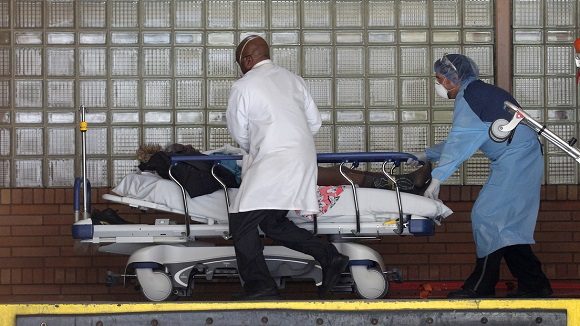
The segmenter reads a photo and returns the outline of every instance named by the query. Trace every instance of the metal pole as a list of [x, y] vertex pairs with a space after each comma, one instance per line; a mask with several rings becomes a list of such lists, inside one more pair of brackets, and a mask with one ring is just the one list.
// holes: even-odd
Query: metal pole
[[86, 107], [83, 105], [81, 105], [79, 111], [80, 109], [80, 118], [79, 129], [81, 133], [82, 158], [82, 175], [83, 197], [83, 210], [82, 214], [84, 219], [90, 218], [90, 215], [88, 205], [88, 186], [86, 166], [86, 132], [88, 129], [88, 124], [85, 120], [86, 111]]

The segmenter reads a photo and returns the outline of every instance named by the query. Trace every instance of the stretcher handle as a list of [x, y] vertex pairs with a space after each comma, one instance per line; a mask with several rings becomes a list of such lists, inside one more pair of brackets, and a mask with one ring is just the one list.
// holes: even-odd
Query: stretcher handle
[[[409, 159], [418, 160], [417, 157], [409, 153], [397, 152], [347, 152], [343, 153], [321, 153], [317, 154], [317, 159], [318, 163], [340, 163], [377, 162], [391, 162], [398, 166], [401, 162], [405, 162]], [[171, 156], [171, 163], [174, 163], [188, 161], [210, 161], [233, 160], [240, 160], [244, 157], [240, 155], [233, 155], [214, 154], [210, 155], [175, 155]]]
[[418, 160], [416, 156], [408, 153], [398, 152], [346, 152], [344, 153], [321, 153], [317, 154], [317, 159], [318, 163], [342, 163], [340, 162], [348, 163], [371, 162], [388, 162], [393, 163], [398, 166], [400, 163], [405, 162], [409, 159]]
[[559, 148], [580, 164], [580, 150], [579, 150], [555, 134], [544, 125], [541, 124], [528, 115], [523, 109], [508, 101], [504, 101], [504, 105], [506, 109], [514, 114], [514, 118], [515, 120], [517, 115], [523, 117], [523, 122], [532, 129], [537, 132], [538, 136], [542, 136], [550, 142]]

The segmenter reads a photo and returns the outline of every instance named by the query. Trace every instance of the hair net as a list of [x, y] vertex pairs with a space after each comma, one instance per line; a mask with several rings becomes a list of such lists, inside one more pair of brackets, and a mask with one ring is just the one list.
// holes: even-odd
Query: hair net
[[439, 73], [452, 82], [456, 84], [460, 84], [464, 81], [471, 78], [479, 78], [479, 69], [477, 65], [473, 60], [466, 56], [461, 54], [444, 54], [443, 57], [434, 62], [434, 69], [435, 73]]

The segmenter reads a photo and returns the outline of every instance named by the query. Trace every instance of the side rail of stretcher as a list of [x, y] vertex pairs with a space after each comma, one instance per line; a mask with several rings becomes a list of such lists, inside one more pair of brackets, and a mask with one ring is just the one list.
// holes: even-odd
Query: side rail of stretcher
[[[351, 221], [342, 221], [338, 223], [331, 221], [318, 222], [315, 218], [311, 221], [300, 222], [299, 226], [317, 234], [324, 234], [345, 239], [359, 238], [370, 239], [376, 239], [382, 236], [395, 234], [402, 235], [426, 236], [434, 234], [434, 220], [439, 216], [429, 216], [417, 215], [409, 211], [410, 206], [408, 199], [402, 201], [396, 181], [391, 176], [393, 169], [414, 156], [404, 153], [381, 152], [383, 153], [338, 153], [318, 154], [319, 163], [332, 163], [339, 162], [342, 168], [347, 164], [356, 165], [361, 162], [383, 162], [383, 173], [395, 184], [396, 196], [391, 195], [392, 205], [398, 212], [398, 219], [388, 221], [361, 221], [358, 204], [357, 189], [343, 171], [343, 175], [351, 185], [355, 214]], [[143, 224], [111, 225], [93, 224], [92, 218], [82, 219], [76, 222], [72, 228], [73, 237], [83, 242], [97, 244], [113, 243], [122, 244], [173, 243], [185, 243], [200, 238], [222, 237], [227, 239], [229, 235], [228, 225], [211, 219], [200, 219], [194, 214], [185, 219], [185, 224], [176, 224], [166, 219], [157, 219], [154, 225]], [[177, 207], [171, 207], [154, 202], [135, 198], [107, 194], [102, 197], [108, 201], [143, 209], [152, 209], [172, 213], [190, 215], [184, 209]], [[222, 160], [241, 159], [241, 156], [223, 155], [212, 155], [210, 156], [193, 156], [198, 160], [214, 161], [217, 165]], [[173, 165], [191, 158], [186, 156], [173, 157]], [[175, 180], [181, 191], [182, 197], [186, 198], [186, 192], [180, 184]], [[75, 188], [75, 193], [83, 190], [79, 183]], [[386, 168], [388, 163], [394, 164], [389, 173]], [[200, 223], [190, 224], [190, 219]], [[187, 199], [182, 207], [187, 208]], [[222, 185], [225, 189], [224, 194], [228, 192], [226, 187]], [[404, 211], [403, 204], [408, 206]]]
[[[352, 179], [349, 178], [344, 171], [345, 164], [350, 164], [355, 168], [362, 162], [382, 162], [382, 173], [393, 183], [396, 193], [399, 216], [397, 224], [396, 234], [402, 235], [405, 227], [406, 222], [401, 201], [400, 190], [396, 180], [392, 175], [394, 169], [410, 159], [417, 160], [415, 156], [409, 153], [393, 152], [349, 152], [347, 153], [321, 153], [317, 155], [317, 159], [318, 163], [340, 163], [339, 170], [341, 174], [350, 185], [353, 193], [355, 212], [355, 228], [350, 230], [353, 237], [357, 237], [361, 235], [361, 225], [357, 189]], [[226, 205], [229, 215], [229, 198], [227, 188], [224, 182], [216, 175], [215, 170], [220, 161], [229, 160], [241, 160], [243, 156], [237, 155], [214, 155], [204, 156], [179, 155], [171, 157], [171, 165], [169, 171], [170, 178], [179, 185], [182, 195], [184, 210], [184, 219], [186, 227], [186, 235], [189, 236], [191, 231], [187, 201], [187, 194], [184, 186], [175, 178], [171, 172], [173, 167], [182, 162], [195, 161], [210, 161], [214, 162], [211, 172], [213, 176], [220, 184], [224, 190]], [[314, 217], [313, 231], [318, 234], [318, 223]], [[392, 166], [389, 173], [386, 167], [390, 164]]]

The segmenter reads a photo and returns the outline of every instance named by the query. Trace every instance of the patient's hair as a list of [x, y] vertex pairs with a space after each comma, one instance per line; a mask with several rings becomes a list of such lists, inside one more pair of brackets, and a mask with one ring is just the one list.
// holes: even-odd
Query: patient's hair
[[144, 162], [148, 162], [152, 155], [157, 152], [161, 151], [162, 149], [161, 145], [157, 144], [144, 144], [140, 146], [136, 152], [137, 157], [138, 161], [142, 163]]

